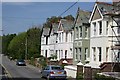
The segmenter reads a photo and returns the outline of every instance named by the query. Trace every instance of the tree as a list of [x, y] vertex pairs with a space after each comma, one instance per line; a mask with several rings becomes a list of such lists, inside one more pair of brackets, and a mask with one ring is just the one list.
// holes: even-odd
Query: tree
[[73, 16], [71, 15], [69, 15], [62, 18], [65, 19], [73, 21], [75, 20]]
[[51, 27], [52, 22], [53, 23], [57, 23], [61, 20], [59, 19], [64, 19], [72, 21], [74, 21], [74, 17], [72, 15], [68, 15], [64, 17], [63, 18], [59, 16], [60, 17], [53, 16], [49, 18], [47, 18], [46, 22], [42, 25], [45, 27]]
[[9, 46], [8, 44], [8, 48], [9, 56], [10, 56], [14, 59], [24, 58], [23, 59], [25, 58], [25, 44], [26, 32], [23, 32], [17, 35], [11, 40]]
[[47, 18], [47, 19], [46, 23], [50, 23], [48, 22], [53, 23], [58, 23], [59, 20], [63, 18], [61, 17], [52, 16], [51, 18]]
[[6, 34], [8, 35], [3, 35], [2, 38], [2, 53], [6, 55], [8, 55], [8, 46], [10, 42], [16, 35], [17, 34]]
[[30, 57], [38, 58], [40, 55], [40, 48], [41, 44], [40, 46], [41, 42], [40, 44], [41, 40], [41, 29], [37, 27], [34, 27], [30, 29], [27, 31], [27, 43], [28, 41], [27, 45], [28, 49], [27, 47], [28, 51], [28, 59], [32, 58]]

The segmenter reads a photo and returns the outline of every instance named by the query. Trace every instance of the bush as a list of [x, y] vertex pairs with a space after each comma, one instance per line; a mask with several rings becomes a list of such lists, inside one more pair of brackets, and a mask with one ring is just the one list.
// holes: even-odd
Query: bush
[[95, 75], [95, 80], [115, 80], [115, 78], [107, 76], [96, 74]]
[[76, 78], [76, 80], [83, 80], [83, 73], [79, 72], [78, 71]]

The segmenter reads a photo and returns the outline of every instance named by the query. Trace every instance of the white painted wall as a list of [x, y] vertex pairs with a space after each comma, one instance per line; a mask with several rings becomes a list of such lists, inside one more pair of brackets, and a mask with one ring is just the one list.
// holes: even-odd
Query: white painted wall
[[[91, 29], [90, 34], [91, 34], [90, 37], [91, 37], [90, 40], [90, 56], [91, 58], [90, 63], [93, 64], [99, 65], [104, 62], [106, 62], [106, 53], [106, 48], [109, 47], [108, 54], [108, 61], [107, 62], [109, 62], [113, 61], [114, 57], [113, 59], [114, 56], [113, 53], [111, 49], [112, 44], [111, 39], [112, 41], [112, 37], [109, 37], [114, 35], [112, 29], [111, 30], [111, 25], [117, 26], [116, 25], [116, 23], [110, 19], [105, 19], [101, 20], [103, 19], [97, 19], [99, 20], [95, 20], [91, 22]], [[98, 47], [101, 47], [102, 49], [102, 61], [100, 62], [99, 60]], [[98, 21], [102, 21], [102, 32], [103, 32], [100, 36], [99, 33], [99, 26]], [[93, 47], [97, 48], [96, 49], [96, 61], [94, 61], [93, 56], [92, 46]], [[106, 34], [106, 20], [110, 21], [109, 22], [108, 27], [108, 34]], [[96, 35], [94, 35], [94, 25], [92, 23], [95, 22], [96, 22]], [[116, 32], [118, 28], [114, 28], [115, 32]], [[117, 41], [115, 37], [114, 40], [116, 40]]]
[[[61, 41], [57, 41], [59, 42], [55, 45], [55, 49], [58, 50], [58, 54], [57, 57], [58, 55], [58, 60], [63, 59], [61, 58], [65, 58], [65, 50], [67, 50], [67, 58], [73, 58], [73, 41], [71, 41], [71, 32], [69, 32], [67, 38], [67, 43], [66, 40], [66, 32], [60, 31], [58, 31], [58, 35], [62, 36], [61, 37], [61, 39], [60, 37]], [[59, 56], [61, 55], [61, 49], [63, 52], [63, 56]], [[73, 31], [72, 34], [73, 35]], [[59, 38], [59, 36], [57, 37]], [[72, 37], [73, 37], [74, 36], [72, 36]], [[60, 39], [58, 39], [58, 40], [59, 40]], [[71, 49], [72, 49], [72, 50], [71, 51]]]
[[77, 68], [77, 66], [69, 65], [70, 66], [65, 66], [64, 68], [65, 72], [66, 70], [67, 76], [68, 77], [76, 78]]
[[[44, 44], [46, 43], [46, 38], [44, 36], [41, 38], [45, 39], [42, 41], [45, 41], [40, 43], [42, 43], [41, 47], [41, 51], [42, 55], [46, 56], [45, 55], [45, 50], [49, 50], [47, 52], [47, 54], [48, 52], [47, 57], [50, 57], [51, 54], [55, 54], [57, 49], [57, 60], [59, 60], [63, 58], [65, 58], [65, 50], [67, 50], [67, 58], [73, 58], [73, 30], [72, 33], [72, 38], [71, 36], [71, 32], [68, 32], [67, 41], [66, 43], [66, 32], [60, 31], [58, 31], [58, 37], [57, 35], [53, 35], [52, 32], [50, 36], [48, 39], [48, 45]], [[55, 42], [58, 41], [58, 43]], [[54, 52], [51, 52], [52, 51]]]

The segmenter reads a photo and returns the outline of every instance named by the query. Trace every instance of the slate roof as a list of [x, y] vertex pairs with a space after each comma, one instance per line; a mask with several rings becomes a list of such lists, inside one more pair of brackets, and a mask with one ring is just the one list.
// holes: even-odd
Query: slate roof
[[79, 21], [81, 24], [85, 23], [89, 23], [89, 20], [91, 12], [83, 10], [82, 10], [78, 8], [78, 17]]
[[106, 12], [113, 12], [120, 11], [120, 7], [119, 6], [115, 6], [112, 4], [107, 3], [103, 2], [96, 2], [98, 7], [99, 7], [99, 9], [101, 12], [103, 16]]
[[[64, 19], [61, 19], [60, 22], [62, 23], [59, 23], [63, 25], [62, 26], [64, 31], [68, 31], [72, 30], [73, 26], [73, 21], [68, 20]], [[60, 26], [61, 25], [59, 25], [59, 26]]]
[[96, 2], [98, 6], [100, 11], [101, 11], [102, 15], [105, 16], [107, 15], [117, 17], [115, 19], [119, 26], [120, 24], [120, 6], [115, 6], [115, 5], [102, 2]]
[[56, 23], [52, 23], [52, 27], [53, 33], [57, 33], [58, 29], [58, 24]]
[[50, 28], [46, 27], [43, 27], [43, 31], [42, 35], [47, 36], [51, 35], [50, 34]]

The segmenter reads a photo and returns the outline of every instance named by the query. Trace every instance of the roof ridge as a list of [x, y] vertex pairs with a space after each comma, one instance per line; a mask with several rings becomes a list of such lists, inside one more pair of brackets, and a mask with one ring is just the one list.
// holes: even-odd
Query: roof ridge
[[91, 13], [91, 11], [87, 10], [79, 9], [79, 11], [82, 11]]
[[106, 2], [102, 2], [98, 1], [94, 3], [103, 4], [104, 4], [112, 6], [114, 6], [114, 5]]

